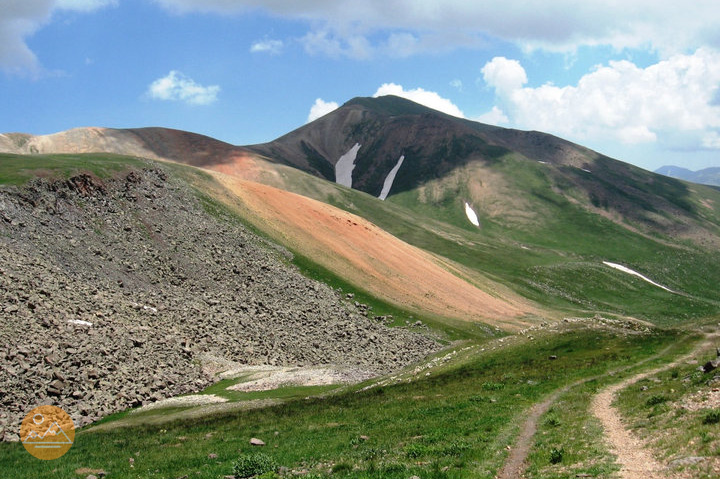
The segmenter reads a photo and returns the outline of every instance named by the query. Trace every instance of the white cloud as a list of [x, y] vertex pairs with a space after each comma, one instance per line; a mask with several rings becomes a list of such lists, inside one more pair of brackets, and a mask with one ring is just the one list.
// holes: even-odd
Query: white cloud
[[314, 103], [310, 110], [307, 121], [308, 123], [313, 121], [335, 110], [339, 107], [338, 103], [334, 102], [326, 102], [320, 98], [317, 98]]
[[393, 33], [388, 37], [386, 46], [385, 47], [389, 55], [401, 58], [408, 57], [422, 50], [419, 38], [411, 33], [402, 32], [400, 33]]
[[337, 36], [332, 32], [328, 30], [318, 30], [309, 32], [299, 40], [304, 47], [306, 52], [312, 55], [319, 54], [323, 54], [332, 57], [346, 57], [365, 60], [371, 58], [374, 54], [374, 50], [370, 43], [364, 36], [360, 35]]
[[501, 95], [518, 89], [528, 82], [525, 70], [517, 60], [510, 60], [504, 57], [495, 57], [483, 67], [481, 71], [484, 79], [488, 85], [494, 87]]
[[107, 6], [117, 4], [116, 0], [12, 0], [8, 2], [4, 1], [0, 9], [0, 68], [10, 73], [27, 73], [36, 74], [40, 72], [41, 68], [35, 54], [30, 49], [24, 40], [30, 36], [51, 20], [52, 13], [57, 10], [70, 10], [84, 12], [89, 12]]
[[716, 149], [720, 150], [720, 132], [716, 131], [711, 131], [706, 133], [702, 139], [702, 147], [709, 149]]
[[207, 105], [215, 102], [220, 89], [218, 85], [207, 86], [203, 86], [196, 83], [191, 79], [187, 77], [180, 72], [173, 70], [167, 76], [158, 79], [152, 82], [147, 91], [147, 95], [151, 98], [159, 100], [172, 101], [181, 101], [195, 105]]
[[473, 118], [473, 120], [483, 123], [494, 125], [505, 125], [509, 123], [509, 119], [508, 118], [503, 111], [494, 105], [490, 112], [488, 112], [476, 118]]
[[454, 104], [448, 99], [441, 97], [438, 93], [418, 88], [410, 90], [406, 90], [400, 85], [392, 83], [387, 83], [378, 88], [373, 97], [377, 97], [389, 95], [393, 95], [405, 98], [433, 109], [461, 118], [465, 118], [464, 113]]
[[281, 40], [267, 39], [253, 42], [250, 48], [250, 53], [267, 53], [275, 55], [280, 54], [284, 45]]
[[89, 12], [109, 6], [115, 6], [118, 4], [118, 0], [57, 0], [57, 8], [69, 10], [73, 10], [83, 12]]
[[548, 84], [537, 87], [524, 87], [528, 80], [525, 71], [518, 62], [499, 57], [486, 64], [482, 71], [485, 82], [495, 89], [499, 106], [514, 126], [550, 132], [577, 140], [611, 140], [629, 144], [660, 142], [669, 147], [686, 148], [691, 144], [696, 148], [718, 147], [716, 132], [720, 125], [720, 106], [713, 103], [715, 92], [720, 82], [720, 52], [709, 49], [698, 49], [695, 53], [688, 55], [678, 54], [643, 69], [628, 61], [613, 61], [605, 66], [599, 66], [582, 77], [576, 85], [560, 87]]
[[679, 2], [675, 0], [635, 0], [628, 2], [601, 0], [547, 0], [540, 6], [532, 6], [525, 0], [485, 0], [480, 3], [465, 0], [365, 0], [224, 0], [154, 0], [166, 7], [179, 12], [199, 11], [234, 14], [260, 9], [274, 15], [307, 21], [313, 26], [313, 32], [322, 31], [331, 32], [333, 37], [342, 43], [355, 36], [373, 37], [377, 43], [372, 47], [397, 45], [400, 52], [411, 52], [436, 48], [438, 42], [465, 47], [469, 42], [479, 44], [488, 36], [503, 39], [530, 50], [539, 48], [556, 51], [574, 51], [580, 46], [610, 45], [616, 48], [651, 48], [669, 52], [679, 52], [705, 45], [720, 46], [720, 37], [717, 33], [720, 22], [720, 10], [714, 0], [698, 0], [691, 2]]

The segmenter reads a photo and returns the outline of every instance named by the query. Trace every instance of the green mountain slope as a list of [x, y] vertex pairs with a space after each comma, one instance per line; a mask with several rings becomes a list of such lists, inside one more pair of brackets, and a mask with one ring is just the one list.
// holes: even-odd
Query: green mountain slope
[[[340, 109], [269, 144], [248, 148], [331, 181], [333, 164], [355, 144], [360, 144], [352, 176], [352, 188], [369, 193], [365, 197], [340, 187], [330, 194], [326, 188], [304, 193], [361, 215], [410, 243], [459, 262], [505, 284], [535, 301], [566, 311], [597, 310], [667, 322], [717, 313], [720, 294], [715, 286], [720, 279], [717, 250], [720, 245], [720, 192], [708, 187], [688, 184], [639, 169], [550, 135], [497, 128], [450, 117], [397, 97], [351, 100]], [[375, 200], [388, 173], [401, 155], [405, 157], [386, 201]], [[604, 261], [621, 264], [677, 292], [672, 294], [639, 278], [605, 265]], [[473, 226], [465, 215], [466, 202], [479, 218], [480, 227]]]

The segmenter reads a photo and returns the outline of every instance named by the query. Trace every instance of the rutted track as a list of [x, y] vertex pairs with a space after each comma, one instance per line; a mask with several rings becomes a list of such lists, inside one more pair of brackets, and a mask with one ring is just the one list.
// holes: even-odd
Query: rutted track
[[[532, 440], [537, 431], [537, 424], [540, 417], [545, 414], [559, 397], [573, 388], [588, 382], [613, 374], [617, 374], [630, 368], [638, 366], [665, 355], [675, 345], [670, 345], [656, 354], [630, 366], [619, 368], [601, 375], [579, 380], [554, 391], [541, 402], [537, 403], [530, 408], [527, 414], [527, 418], [521, 427], [520, 432], [503, 466], [496, 476], [496, 479], [517, 479], [523, 477], [527, 467], [527, 458], [532, 445]], [[657, 369], [660, 370], [671, 367], [683, 358]], [[654, 370], [644, 374], [650, 375], [657, 371]], [[637, 476], [623, 476], [628, 478]]]
[[710, 339], [718, 335], [709, 336], [688, 354], [660, 367], [633, 376], [606, 388], [597, 394], [594, 398], [591, 405], [591, 411], [602, 423], [611, 450], [617, 457], [617, 461], [620, 466], [620, 477], [624, 479], [632, 479], [640, 477], [648, 479], [662, 479], [671, 477], [665, 466], [654, 459], [652, 455], [644, 446], [640, 439], [632, 435], [623, 424], [619, 412], [612, 404], [619, 391], [645, 378], [666, 370], [693, 356], [702, 349], [708, 346]]

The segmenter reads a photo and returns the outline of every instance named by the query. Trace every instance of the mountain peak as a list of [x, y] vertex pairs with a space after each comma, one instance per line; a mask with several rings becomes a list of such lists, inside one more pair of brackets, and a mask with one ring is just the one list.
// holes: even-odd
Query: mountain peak
[[408, 115], [414, 115], [431, 113], [444, 114], [408, 99], [393, 95], [387, 95], [378, 97], [356, 97], [345, 103], [342, 107], [358, 107], [378, 113], [391, 116]]

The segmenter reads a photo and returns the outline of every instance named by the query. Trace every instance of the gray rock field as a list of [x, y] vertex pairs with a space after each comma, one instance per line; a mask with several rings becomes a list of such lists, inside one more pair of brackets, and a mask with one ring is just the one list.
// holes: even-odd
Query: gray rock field
[[296, 365], [300, 366], [333, 364], [360, 367], [379, 375], [418, 360], [439, 348], [437, 341], [406, 329], [391, 328], [366, 317], [334, 289], [303, 276], [287, 261], [291, 254], [253, 235], [236, 220], [219, 212], [210, 214], [192, 188], [155, 166], [102, 180], [88, 174], [78, 174], [66, 180], [36, 179], [24, 187], [0, 187], [0, 420], [0, 438], [14, 440], [22, 417], [35, 406], [52, 403], [65, 409], [80, 427], [108, 414], [180, 394], [201, 390], [214, 381], [203, 368], [201, 357], [211, 356], [242, 364]]

